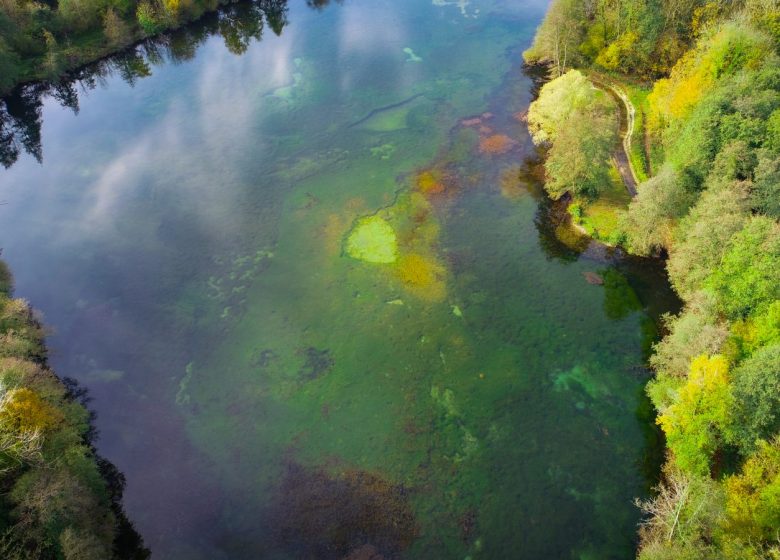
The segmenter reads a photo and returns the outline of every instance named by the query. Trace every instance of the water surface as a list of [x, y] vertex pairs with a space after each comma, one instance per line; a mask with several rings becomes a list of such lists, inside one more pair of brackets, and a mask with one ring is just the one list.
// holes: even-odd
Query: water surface
[[[42, 104], [42, 163], [26, 154], [0, 176], [0, 238], [21, 294], [46, 315], [55, 370], [80, 380], [95, 396], [101, 452], [127, 474], [126, 508], [158, 559], [260, 558], [632, 558], [636, 512], [631, 500], [645, 491], [650, 432], [642, 412], [643, 361], [654, 318], [668, 305], [668, 292], [658, 268], [566, 241], [526, 162], [535, 156], [521, 115], [530, 102], [533, 83], [521, 70], [521, 56], [546, 8], [545, 1], [482, 0], [446, 2], [360, 0], [314, 10], [298, 2], [258, 27], [259, 12], [233, 8], [212, 25], [227, 38], [189, 30], [115, 66], [126, 71], [101, 76], [102, 87], [81, 92], [77, 115], [48, 96]], [[396, 234], [398, 259], [383, 265], [349, 257], [348, 234], [368, 216], [380, 217]]]

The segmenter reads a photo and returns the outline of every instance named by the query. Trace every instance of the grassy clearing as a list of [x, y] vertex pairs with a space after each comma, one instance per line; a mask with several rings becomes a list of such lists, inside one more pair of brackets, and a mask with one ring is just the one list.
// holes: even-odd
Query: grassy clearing
[[590, 236], [600, 241], [613, 245], [621, 242], [623, 234], [619, 225], [621, 215], [627, 208], [631, 198], [624, 185], [614, 162], [611, 162], [609, 171], [610, 181], [608, 188], [601, 192], [597, 200], [589, 200], [581, 198], [576, 198], [569, 207], [569, 212], [572, 216], [574, 223], [581, 227]]

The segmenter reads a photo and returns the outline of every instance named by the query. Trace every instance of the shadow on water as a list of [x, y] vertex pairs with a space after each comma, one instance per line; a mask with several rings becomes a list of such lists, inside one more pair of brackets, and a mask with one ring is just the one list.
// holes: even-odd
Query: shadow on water
[[[288, 0], [251, 0], [225, 4], [216, 11], [208, 13], [190, 25], [151, 37], [122, 51], [67, 73], [59, 82], [38, 82], [20, 85], [4, 98], [0, 99], [0, 164], [9, 169], [25, 151], [40, 163], [44, 160], [41, 136], [43, 101], [48, 97], [77, 114], [79, 110], [79, 91], [87, 92], [105, 84], [109, 77], [118, 76], [132, 86], [139, 80], [152, 75], [154, 66], [183, 62], [194, 58], [198, 47], [214, 36], [222, 37], [227, 50], [235, 55], [243, 55], [252, 42], [261, 40], [268, 27], [278, 37], [288, 23]], [[307, 0], [306, 4], [314, 10], [323, 10], [332, 0]]]

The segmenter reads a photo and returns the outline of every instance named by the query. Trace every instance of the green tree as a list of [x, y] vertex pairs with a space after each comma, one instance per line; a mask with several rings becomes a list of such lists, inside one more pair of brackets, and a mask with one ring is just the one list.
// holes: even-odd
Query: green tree
[[755, 450], [757, 440], [769, 438], [780, 432], [780, 344], [774, 344], [757, 351], [732, 372], [733, 380], [733, 391], [735, 403], [735, 416], [734, 439], [744, 453], [749, 453]]
[[695, 195], [684, 189], [676, 173], [671, 166], [666, 165], [656, 175], [637, 187], [638, 194], [631, 202], [622, 224], [628, 236], [629, 247], [633, 253], [647, 255], [661, 248], [670, 246], [674, 229], [678, 219], [684, 216], [695, 200]]
[[554, 142], [559, 132], [568, 127], [570, 118], [574, 112], [596, 103], [598, 91], [582, 73], [576, 70], [571, 70], [547, 83], [541, 88], [538, 99], [531, 103], [528, 113], [528, 126], [534, 143], [541, 145]]
[[764, 311], [772, 302], [780, 298], [780, 224], [769, 218], [761, 216], [755, 216], [746, 223], [745, 227], [731, 238], [726, 251], [717, 267], [710, 267], [713, 271], [706, 283], [717, 294], [720, 309], [733, 319]]
[[724, 549], [734, 551], [730, 557], [763, 558], [776, 558], [780, 552], [778, 533], [780, 529], [780, 435], [769, 442], [761, 441], [756, 453], [749, 458], [743, 466], [740, 473], [730, 477], [725, 482], [726, 496], [726, 518], [720, 538], [723, 542]]
[[722, 189], [704, 193], [688, 215], [682, 219], [675, 233], [675, 237], [667, 266], [672, 283], [682, 298], [688, 298], [700, 289], [712, 272], [717, 267], [731, 237], [741, 229], [747, 218], [748, 202], [746, 190], [736, 185], [733, 189]]

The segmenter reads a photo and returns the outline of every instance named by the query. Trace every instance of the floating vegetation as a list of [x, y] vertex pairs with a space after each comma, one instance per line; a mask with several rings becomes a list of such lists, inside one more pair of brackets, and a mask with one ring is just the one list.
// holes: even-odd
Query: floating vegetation
[[397, 258], [397, 241], [395, 231], [384, 219], [378, 216], [369, 216], [358, 221], [347, 239], [346, 252], [350, 257], [367, 262], [376, 263], [394, 263]]
[[372, 473], [355, 469], [348, 469], [336, 474], [330, 474], [321, 469], [310, 469], [294, 463], [288, 465], [284, 479], [267, 514], [276, 528], [275, 546], [291, 553], [289, 557], [341, 560], [345, 558], [364, 559], [395, 558], [417, 538], [419, 530], [408, 496], [408, 492], [402, 485], [395, 485]]
[[505, 154], [514, 148], [517, 142], [504, 134], [493, 134], [488, 136], [484, 136], [480, 138], [479, 147], [480, 152], [485, 154], [496, 155]]
[[406, 62], [418, 63], [423, 61], [423, 59], [415, 54], [411, 47], [403, 47], [403, 51], [407, 56]]

